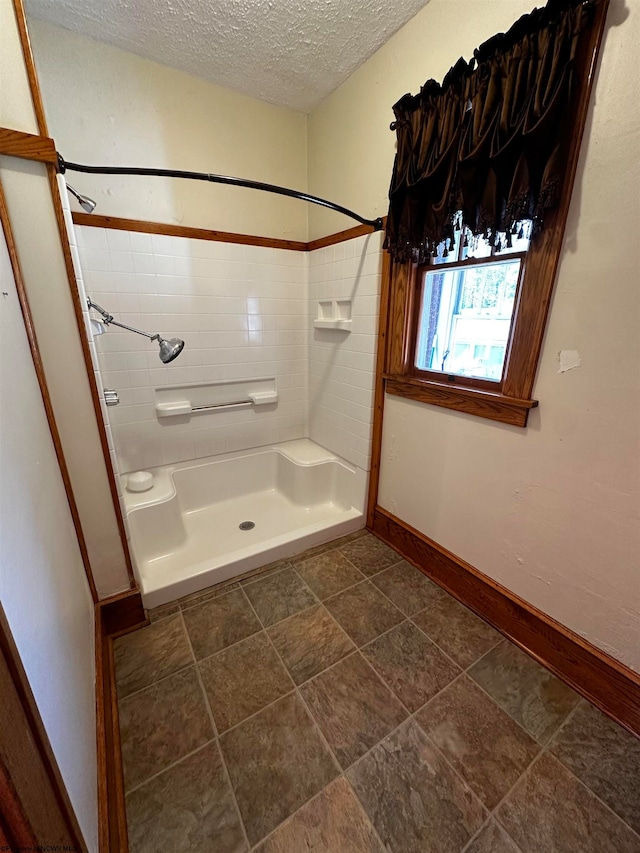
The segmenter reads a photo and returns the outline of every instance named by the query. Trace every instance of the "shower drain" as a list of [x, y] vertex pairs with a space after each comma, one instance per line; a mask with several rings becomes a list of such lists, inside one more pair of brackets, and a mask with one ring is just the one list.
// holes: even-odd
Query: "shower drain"
[[239, 529], [245, 531], [253, 529], [255, 527], [255, 523], [251, 521], [244, 521], [239, 525]]

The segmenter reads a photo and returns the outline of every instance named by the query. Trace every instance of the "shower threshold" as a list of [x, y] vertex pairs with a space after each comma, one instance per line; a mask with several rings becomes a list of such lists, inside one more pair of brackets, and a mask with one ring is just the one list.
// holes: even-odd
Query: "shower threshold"
[[293, 441], [154, 469], [154, 486], [150, 492], [136, 495], [126, 493], [125, 498], [133, 555], [145, 607], [152, 608], [349, 533], [364, 526], [364, 502], [367, 474], [307, 439]]

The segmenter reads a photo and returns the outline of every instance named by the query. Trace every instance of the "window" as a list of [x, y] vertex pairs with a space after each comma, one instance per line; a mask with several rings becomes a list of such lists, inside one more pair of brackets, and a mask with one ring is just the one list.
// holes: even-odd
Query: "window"
[[[564, 3], [551, 2], [521, 19], [508, 31], [497, 35], [476, 50], [472, 62], [459, 60], [440, 83], [429, 79], [416, 96], [404, 95], [394, 106], [397, 147], [389, 193], [390, 200], [385, 247], [390, 255], [383, 269], [383, 280], [379, 390], [391, 394], [524, 428], [531, 409], [538, 405], [532, 394], [560, 254], [598, 54], [605, 25], [607, 2], [568, 0]], [[491, 233], [491, 241], [470, 238], [466, 225], [477, 235]]]
[[390, 261], [386, 268], [388, 293], [385, 358], [382, 379], [387, 393], [521, 427], [526, 426], [530, 410], [539, 404], [531, 397], [562, 240], [563, 228], [570, 198], [569, 186], [559, 209], [551, 214], [545, 232], [530, 240], [531, 223], [521, 222], [509, 241], [503, 234], [497, 249], [481, 238], [472, 239], [462, 232], [452, 246], [449, 240], [439, 246], [437, 255], [426, 265]]
[[528, 248], [531, 223], [527, 221], [518, 224], [509, 240], [504, 234], [497, 249], [481, 237], [475, 238], [466, 230], [457, 230], [454, 246], [448, 241], [439, 245], [438, 252], [429, 265], [420, 268], [418, 274], [420, 295], [414, 340], [412, 371], [417, 375], [434, 374], [434, 378], [455, 381], [459, 378], [477, 380], [498, 389], [502, 380], [523, 259]]

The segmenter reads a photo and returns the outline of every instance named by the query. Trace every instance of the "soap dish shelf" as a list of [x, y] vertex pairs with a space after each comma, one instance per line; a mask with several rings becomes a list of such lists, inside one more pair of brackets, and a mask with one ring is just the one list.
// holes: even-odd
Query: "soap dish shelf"
[[337, 298], [333, 299], [322, 299], [317, 302], [317, 315], [313, 322], [315, 328], [319, 329], [336, 330], [350, 332], [352, 325], [352, 300], [349, 298]]
[[314, 327], [320, 329], [336, 329], [346, 331], [351, 331], [352, 323], [351, 319], [316, 319], [314, 322]]

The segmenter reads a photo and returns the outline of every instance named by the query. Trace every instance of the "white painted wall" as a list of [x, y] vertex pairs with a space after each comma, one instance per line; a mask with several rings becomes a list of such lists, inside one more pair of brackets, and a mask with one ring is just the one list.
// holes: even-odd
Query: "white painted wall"
[[[376, 233], [313, 251], [309, 256], [309, 438], [367, 472], [370, 467], [373, 397], [379, 302], [382, 234]], [[351, 299], [351, 332], [318, 328], [313, 325], [318, 315], [318, 301]]]
[[[129, 53], [37, 20], [28, 21], [50, 132], [64, 158], [77, 162], [182, 169], [236, 176], [305, 190], [307, 181], [306, 152], [306, 116], [302, 113], [268, 104]], [[244, 189], [168, 179], [85, 175], [69, 174], [69, 183], [98, 202], [96, 213], [298, 240], [307, 240], [307, 205], [300, 201]]]
[[0, 297], [0, 467], [3, 476], [0, 494], [0, 598], [63, 779], [89, 849], [97, 852], [97, 780], [95, 723], [94, 620], [93, 605], [31, 357], [4, 237], [0, 237], [0, 280], [7, 295]]
[[[600, 647], [640, 672], [640, 417], [640, 301], [636, 235], [640, 221], [639, 198], [640, 105], [637, 96], [638, 5], [612, 0], [603, 55], [582, 151], [559, 274], [534, 394], [540, 403], [525, 431], [399, 398], [386, 397], [380, 491], [381, 505]], [[386, 213], [386, 195], [393, 161], [392, 104], [407, 91], [416, 92], [428, 77], [440, 79], [461, 54], [467, 57], [482, 40], [506, 28], [533, 5], [529, 0], [433, 0], [314, 112], [309, 119], [309, 189], [372, 215]], [[315, 209], [311, 215], [311, 237], [335, 229], [335, 219]], [[582, 367], [559, 374], [558, 352], [578, 349]]]

